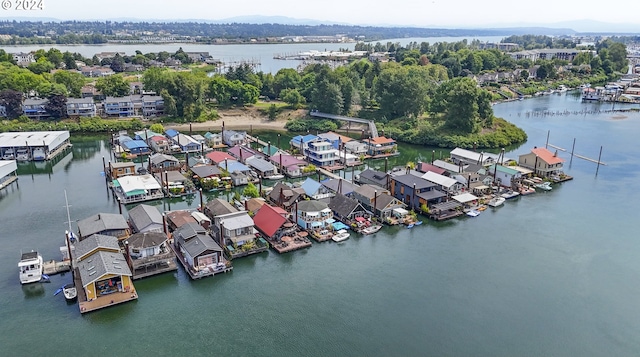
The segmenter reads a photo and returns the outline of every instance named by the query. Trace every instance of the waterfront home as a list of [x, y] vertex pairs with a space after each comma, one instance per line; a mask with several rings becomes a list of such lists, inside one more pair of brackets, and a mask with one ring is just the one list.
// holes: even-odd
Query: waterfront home
[[159, 135], [154, 135], [149, 139], [149, 143], [151, 147], [156, 153], [160, 153], [169, 152], [171, 146], [169, 141], [165, 136]]
[[164, 114], [164, 101], [163, 97], [159, 96], [142, 96], [142, 113], [144, 117], [152, 117], [159, 116]]
[[230, 265], [228, 265], [222, 249], [207, 232], [205, 228], [196, 223], [187, 223], [173, 231], [174, 244], [176, 255], [192, 279], [196, 279], [212, 275], [230, 270]]
[[478, 197], [468, 192], [457, 195], [453, 196], [452, 195], [452, 200], [458, 202], [466, 208], [472, 208], [477, 205]]
[[[450, 174], [463, 172], [464, 170], [468, 165], [461, 163], [457, 165], [441, 160], [435, 160], [432, 165], [447, 170]], [[446, 176], [450, 176], [445, 174], [444, 174]]]
[[168, 237], [164, 232], [149, 231], [134, 234], [125, 241], [125, 252], [129, 258], [130, 267], [132, 271], [132, 277], [134, 280], [170, 271], [177, 270], [176, 258], [174, 252], [169, 248]]
[[295, 203], [301, 200], [305, 197], [305, 193], [304, 189], [300, 188], [293, 188], [282, 182], [278, 182], [274, 187], [270, 193], [268, 197], [269, 201], [278, 206], [283, 208], [289, 212], [291, 212], [293, 207]]
[[192, 185], [187, 184], [188, 179], [183, 174], [178, 171], [165, 171], [163, 172], [155, 173], [154, 176], [160, 183], [162, 188], [167, 195], [180, 195], [186, 193], [191, 193], [190, 188], [193, 188]]
[[405, 208], [406, 206], [403, 202], [392, 196], [391, 196], [389, 191], [381, 187], [372, 185], [365, 184], [357, 188], [354, 192], [354, 197], [362, 204], [364, 208], [373, 213], [374, 216], [383, 219], [391, 217], [394, 209], [399, 208]]
[[247, 211], [250, 216], [254, 217], [257, 213], [266, 203], [265, 199], [261, 197], [257, 197], [259, 198], [252, 198], [248, 199], [243, 202], [245, 211]]
[[210, 160], [213, 164], [218, 165], [223, 164], [225, 160], [230, 160], [235, 161], [235, 158], [226, 152], [217, 151], [213, 151], [206, 154], [206, 158]]
[[465, 190], [469, 191], [478, 186], [483, 185], [481, 181], [481, 175], [477, 173], [473, 172], [462, 172], [464, 173], [455, 174], [451, 177], [461, 184], [461, 190]]
[[212, 133], [208, 132], [204, 134], [205, 142], [208, 146], [214, 149], [222, 148], [227, 146], [223, 143], [223, 139], [221, 134], [217, 133]]
[[367, 154], [370, 156], [375, 157], [390, 156], [398, 154], [396, 141], [390, 138], [387, 138], [383, 136], [378, 137], [365, 139], [364, 142], [367, 146]]
[[136, 291], [132, 282], [132, 274], [126, 259], [120, 250], [117, 238], [107, 235], [96, 234], [86, 237], [81, 241], [75, 243], [74, 255], [76, 274], [76, 285], [78, 292], [78, 300], [81, 313], [92, 311], [124, 302], [134, 300], [138, 298]]
[[133, 100], [129, 95], [124, 97], [106, 97], [103, 104], [105, 114], [110, 117], [129, 117], [135, 115]]
[[246, 160], [246, 164], [251, 168], [257, 173], [259, 177], [267, 178], [278, 173], [275, 166], [269, 162], [261, 158], [254, 157]]
[[390, 187], [390, 179], [386, 173], [379, 171], [371, 169], [366, 169], [359, 174], [355, 176], [355, 182], [359, 184], [367, 184], [379, 186], [385, 188]]
[[144, 130], [136, 131], [135, 130], [134, 135], [133, 139], [138, 140], [143, 140], [149, 144], [150, 144], [150, 139], [155, 136], [162, 136], [161, 134], [157, 133], [154, 132], [149, 129], [142, 129]]
[[334, 195], [332, 191], [328, 189], [319, 182], [311, 178], [307, 178], [300, 186], [304, 191], [307, 196], [315, 200], [319, 200], [332, 197]]
[[129, 140], [122, 143], [121, 142], [121, 146], [127, 154], [136, 156], [139, 155], [145, 155], [150, 153], [151, 151], [147, 144], [144, 140]]
[[83, 240], [91, 235], [98, 234], [106, 235], [115, 237], [121, 241], [130, 236], [131, 230], [124, 216], [120, 214], [103, 213], [99, 213], [78, 221], [77, 223], [79, 236], [79, 240]]
[[297, 203], [295, 215], [296, 222], [302, 229], [309, 230], [318, 230], [329, 229], [331, 224], [336, 221], [333, 218], [333, 213], [326, 203], [320, 201], [310, 200], [304, 200]]
[[334, 193], [339, 193], [348, 196], [352, 196], [353, 193], [358, 186], [345, 179], [330, 179], [322, 181], [322, 185], [330, 191]]
[[241, 132], [230, 130], [224, 130], [222, 133], [222, 139], [224, 144], [230, 147], [231, 147], [244, 144], [247, 140], [247, 136], [246, 132]]
[[236, 258], [265, 251], [268, 247], [265, 241], [260, 238], [254, 226], [253, 220], [246, 211], [239, 211], [217, 216], [214, 221], [212, 230], [228, 253], [232, 258]]
[[107, 177], [114, 179], [130, 175], [134, 175], [136, 172], [135, 165], [137, 164], [134, 162], [113, 162], [109, 161], [108, 165], [105, 169]]
[[222, 172], [217, 166], [209, 165], [202, 165], [198, 166], [190, 167], [193, 174], [193, 179], [197, 181], [203, 179], [207, 180], [208, 179], [221, 178]]
[[39, 120], [50, 117], [50, 115], [46, 109], [46, 105], [49, 103], [48, 99], [28, 98], [23, 101], [22, 107], [22, 111], [24, 115], [33, 120]]
[[316, 135], [308, 134], [304, 136], [298, 135], [294, 137], [290, 140], [290, 144], [291, 148], [296, 150], [298, 153], [303, 154], [305, 153], [308, 147], [309, 143], [314, 142], [320, 142], [325, 141]]
[[516, 181], [522, 179], [522, 174], [518, 170], [505, 166], [496, 164], [489, 167], [489, 172], [494, 175], [495, 182], [502, 186], [509, 187], [514, 187]]
[[270, 161], [277, 167], [280, 172], [289, 177], [301, 177], [303, 168], [307, 166], [308, 163], [293, 156], [288, 154], [282, 153], [278, 153], [270, 157]]
[[428, 163], [420, 162], [416, 165], [416, 170], [419, 172], [424, 173], [429, 172], [433, 172], [441, 175], [448, 176], [449, 174], [447, 170]]
[[330, 201], [328, 205], [332, 212], [335, 218], [350, 226], [355, 221], [357, 217], [364, 217], [372, 215], [359, 201], [342, 194], [336, 194]]
[[161, 153], [157, 153], [150, 156], [149, 160], [150, 162], [150, 166], [149, 171], [153, 173], [157, 173], [167, 171], [177, 171], [181, 170], [182, 166], [179, 160], [175, 157], [171, 155]]
[[277, 147], [273, 145], [270, 144], [270, 141], [267, 145], [262, 147], [261, 149], [264, 154], [269, 158], [274, 155], [280, 152], [281, 150]]
[[336, 149], [334, 149], [331, 143], [326, 141], [312, 141], [314, 142], [309, 142], [304, 154], [308, 162], [316, 166], [321, 167], [328, 167], [335, 166], [339, 159], [338, 155], [339, 151]]
[[173, 141], [173, 140], [179, 133], [177, 130], [173, 129], [166, 129], [164, 134], [165, 134], [166, 137]]
[[232, 213], [238, 212], [238, 209], [236, 208], [227, 201], [223, 199], [219, 198], [215, 198], [206, 203], [205, 207], [203, 212], [211, 219], [214, 224], [216, 224], [215, 217]]
[[121, 203], [128, 204], [153, 200], [164, 198], [161, 185], [155, 177], [150, 174], [146, 174], [144, 175], [134, 175], [121, 177], [112, 181], [112, 188], [115, 195]]
[[391, 177], [391, 192], [393, 196], [406, 204], [412, 210], [419, 212], [422, 206], [439, 203], [446, 197], [446, 194], [436, 189], [437, 185], [434, 183], [422, 178], [409, 174], [405, 174], [403, 175]]
[[77, 117], [94, 117], [97, 115], [97, 111], [95, 103], [93, 99], [89, 97], [87, 98], [68, 98], [66, 103], [66, 107], [67, 115], [72, 118]]
[[240, 162], [233, 160], [226, 160], [218, 164], [218, 167], [230, 173], [237, 172], [244, 173], [242, 174], [248, 175], [251, 171], [251, 169], [247, 166]]
[[29, 53], [22, 52], [18, 52], [20, 53], [16, 53], [12, 54], [13, 59], [14, 61], [18, 66], [25, 67], [29, 66], [32, 63], [36, 62], [35, 58], [34, 53], [28, 52]]
[[439, 190], [445, 193], [450, 194], [454, 194], [461, 190], [463, 186], [460, 182], [453, 178], [442, 175], [437, 174], [433, 172], [428, 172], [424, 174], [423, 173], [422, 178], [435, 184]]
[[545, 148], [540, 148], [534, 147], [530, 153], [519, 156], [518, 162], [519, 166], [534, 170], [534, 173], [539, 176], [551, 178], [563, 174], [563, 164], [565, 160], [557, 156], [557, 150], [554, 154]]
[[248, 185], [251, 179], [250, 179], [249, 175], [246, 174], [238, 171], [234, 171], [229, 174], [229, 176], [231, 179], [232, 184], [237, 187], [238, 186]]
[[186, 155], [188, 156], [187, 161], [187, 167], [190, 169], [200, 166], [209, 165], [210, 161], [204, 156], [199, 156], [191, 155], [193, 156]]
[[184, 225], [188, 223], [198, 223], [195, 217], [191, 214], [191, 211], [183, 210], [178, 210], [174, 211], [166, 212], [165, 218], [166, 217], [168, 227], [170, 231], [174, 231]]
[[190, 136], [180, 133], [172, 137], [171, 140], [172, 144], [178, 146], [180, 151], [184, 153], [194, 152], [198, 152], [202, 149], [202, 144]]
[[236, 145], [236, 146], [229, 148], [228, 151], [229, 154], [234, 157], [234, 160], [238, 161], [244, 164], [247, 164], [247, 160], [251, 158], [257, 158], [262, 159], [265, 157], [262, 153], [255, 150], [249, 147], [242, 145]]
[[164, 232], [164, 223], [162, 215], [154, 206], [144, 204], [140, 204], [128, 211], [128, 221], [134, 233], [157, 232]]
[[253, 218], [255, 228], [265, 237], [270, 240], [276, 241], [280, 241], [281, 237], [288, 234], [295, 233], [296, 230], [293, 224], [288, 221], [287, 216], [287, 212], [281, 208], [272, 206], [265, 204], [262, 208]]
[[491, 154], [484, 153], [480, 153], [460, 148], [456, 148], [450, 152], [450, 158], [453, 163], [458, 165], [462, 163], [463, 164], [472, 164], [489, 165], [495, 163], [495, 156]]
[[353, 141], [345, 142], [343, 145], [343, 149], [348, 153], [355, 155], [359, 157], [361, 155], [366, 155], [368, 149], [368, 145], [362, 142], [355, 140], [351, 140]]

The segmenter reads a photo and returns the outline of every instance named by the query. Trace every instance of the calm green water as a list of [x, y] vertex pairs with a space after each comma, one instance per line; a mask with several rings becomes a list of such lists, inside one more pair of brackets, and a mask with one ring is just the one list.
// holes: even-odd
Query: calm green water
[[[72, 157], [46, 167], [20, 166], [19, 186], [0, 192], [0, 290], [0, 356], [45, 356], [69, 355], [118, 356], [208, 355], [237, 356], [255, 355], [270, 356], [618, 356], [636, 355], [640, 349], [640, 259], [636, 220], [640, 166], [636, 151], [640, 114], [627, 114], [626, 119], [609, 114], [526, 117], [530, 111], [603, 110], [611, 107], [579, 103], [574, 96], [554, 96], [496, 105], [495, 112], [527, 130], [530, 141], [507, 155], [514, 157], [544, 143], [551, 129], [550, 143], [569, 148], [575, 136], [577, 153], [596, 158], [600, 145], [604, 146], [603, 159], [607, 164], [595, 177], [595, 164], [576, 159], [565, 170], [576, 179], [545, 192], [507, 202], [502, 208], [484, 211], [478, 218], [464, 218], [437, 224], [431, 221], [411, 230], [387, 227], [373, 237], [353, 237], [341, 244], [314, 244], [313, 248], [280, 256], [272, 252], [235, 261], [233, 273], [191, 282], [181, 268], [176, 272], [136, 282], [140, 300], [81, 316], [76, 305], [67, 305], [62, 296], [53, 296], [54, 291], [69, 280], [70, 276], [52, 276], [52, 283], [20, 287], [16, 266], [21, 250], [38, 249], [46, 259], [59, 258], [66, 218], [63, 189], [68, 191], [72, 219], [79, 220], [97, 212], [118, 212], [118, 208], [109, 195], [101, 176], [102, 156], [109, 156], [105, 141], [75, 138]], [[429, 158], [431, 150], [402, 146], [404, 159]], [[157, 204], [172, 209], [198, 206], [199, 198]]]

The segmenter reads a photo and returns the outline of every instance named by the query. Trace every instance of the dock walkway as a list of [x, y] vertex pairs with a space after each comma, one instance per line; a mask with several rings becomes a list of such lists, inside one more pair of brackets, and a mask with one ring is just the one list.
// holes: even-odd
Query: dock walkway
[[338, 120], [357, 123], [364, 124], [368, 125], [371, 138], [376, 138], [379, 136], [378, 133], [377, 128], [374, 121], [366, 119], [349, 117], [331, 114], [315, 111], [311, 111], [310, 114], [311, 116], [329, 119]]

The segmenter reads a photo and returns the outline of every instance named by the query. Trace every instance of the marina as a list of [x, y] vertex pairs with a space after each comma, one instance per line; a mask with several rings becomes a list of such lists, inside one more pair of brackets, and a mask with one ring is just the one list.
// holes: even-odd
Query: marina
[[[79, 351], [89, 353], [107, 336], [118, 338], [133, 334], [175, 353], [194, 340], [192, 334], [182, 331], [210, 307], [212, 293], [217, 303], [225, 303], [225, 309], [216, 309], [217, 319], [211, 320], [211, 329], [227, 328], [236, 333], [246, 327], [256, 337], [241, 344], [224, 341], [201, 343], [210, 351], [220, 351], [220, 342], [233, 354], [249, 354], [258, 348], [266, 354], [280, 354], [284, 349], [301, 353], [340, 354], [345, 344], [334, 345], [326, 342], [338, 337], [334, 332], [318, 340], [299, 320], [315, 321], [312, 326], [331, 324], [343, 334], [361, 329], [367, 336], [352, 335], [351, 347], [366, 355], [419, 354], [426, 349], [436, 354], [498, 354], [500, 349], [492, 344], [450, 343], [444, 338], [453, 334], [480, 340], [502, 340], [508, 331], [520, 331], [507, 337], [518, 344], [511, 351], [512, 355], [535, 351], [545, 355], [561, 347], [573, 354], [632, 354], [638, 315], [625, 301], [625, 297], [634, 293], [637, 267], [632, 258], [636, 249], [631, 221], [620, 221], [613, 225], [590, 224], [628, 215], [633, 205], [625, 186], [639, 175], [633, 158], [625, 153], [637, 127], [636, 120], [614, 121], [602, 114], [591, 117], [574, 118], [581, 126], [563, 129], [556, 118], [548, 117], [539, 121], [513, 120], [528, 132], [530, 143], [542, 145], [550, 128], [558, 145], [568, 147], [575, 136], [583, 143], [580, 152], [587, 157], [597, 157], [595, 146], [604, 145], [606, 163], [594, 181], [595, 164], [579, 159], [564, 168], [575, 180], [569, 184], [555, 185], [550, 194], [535, 194], [506, 202], [500, 210], [485, 210], [479, 217], [442, 222], [430, 221], [407, 230], [405, 226], [385, 226], [372, 237], [354, 234], [342, 244], [314, 244], [312, 248], [288, 254], [260, 254], [235, 260], [233, 272], [193, 283], [184, 269], [135, 282], [141, 300], [133, 304], [121, 304], [80, 317], [75, 306], [70, 307], [51, 297], [56, 289], [64, 285], [60, 275], [51, 277], [52, 283], [8, 289], [1, 303], [23, 312], [22, 322], [33, 322], [37, 333], [54, 325], [37, 317], [41, 314], [73, 320], [68, 326], [72, 335], [90, 329], [84, 338], [91, 347], [78, 346]], [[118, 208], [100, 176], [102, 155], [109, 156], [108, 145], [99, 142], [73, 142], [73, 160], [66, 171], [58, 171], [54, 175], [38, 174], [20, 181], [19, 197], [14, 193], [0, 200], [2, 223], [9, 236], [22, 236], [20, 245], [12, 242], [0, 261], [3, 280], [10, 286], [18, 285], [14, 268], [4, 266], [16, 263], [16, 253], [22, 245], [37, 247], [44, 257], [56, 257], [60, 240], [42, 237], [59, 237], [65, 218], [61, 211], [61, 188], [71, 179], [72, 216], [82, 218], [98, 212], [118, 212]], [[165, 211], [194, 208], [199, 204], [197, 196], [160, 200], [155, 206]], [[292, 339], [279, 346], [268, 345], [274, 334], [265, 333], [277, 321], [281, 333], [309, 337], [304, 343]], [[185, 342], [158, 341], [140, 327], [150, 319], [160, 329]], [[554, 230], [524, 229], [517, 235], [494, 230], [496, 225], [528, 226], [535, 219]], [[377, 323], [404, 330], [385, 343], [379, 342], [390, 332], [370, 327], [370, 316], [375, 310]], [[278, 298], [271, 310], [251, 305], [256, 291]], [[525, 110], [526, 100], [495, 106], [507, 118]], [[400, 160], [407, 162], [432, 150], [400, 145]], [[63, 348], [71, 337], [42, 334], [46, 348]], [[48, 195], [53, 197], [40, 203], [43, 209], [36, 225], [26, 203]], [[16, 349], [25, 339], [8, 330], [16, 325], [9, 322], [0, 329], [13, 338], [2, 345]], [[593, 201], [613, 201], [617, 203], [605, 217], [594, 209]], [[582, 325], [603, 325], [623, 343], [612, 343], [609, 338]], [[168, 301], [174, 301], [171, 317], [153, 313]], [[612, 139], [601, 135], [614, 127], [626, 127]], [[225, 191], [208, 193], [206, 199], [227, 196]], [[384, 162], [372, 160], [369, 165], [383, 171]], [[512, 152], [520, 155], [535, 144], [529, 144]], [[590, 343], [574, 343], [579, 336], [588, 336]], [[144, 354], [144, 348], [133, 344], [131, 352]], [[402, 301], [391, 311], [384, 308], [394, 301]], [[531, 333], [536, 333], [536, 347], [530, 348]], [[597, 297], [601, 303], [593, 305], [588, 297]], [[454, 299], [473, 292], [474, 298]], [[286, 313], [292, 309], [300, 311], [295, 317]], [[267, 274], [278, 279], [256, 278]], [[532, 98], [531, 106], [543, 103]], [[415, 278], [428, 283], [416, 285]], [[571, 106], [563, 100], [557, 106]], [[25, 231], [25, 222], [34, 228]], [[502, 106], [513, 109], [505, 114]], [[45, 346], [32, 349], [44, 352]], [[57, 195], [50, 185], [58, 187]]]

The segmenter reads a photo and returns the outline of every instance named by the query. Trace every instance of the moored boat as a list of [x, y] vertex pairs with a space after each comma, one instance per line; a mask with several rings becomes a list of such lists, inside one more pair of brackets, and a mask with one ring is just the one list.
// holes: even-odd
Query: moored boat
[[535, 185], [536, 188], [546, 191], [548, 191], [552, 190], [552, 186], [551, 186], [550, 182], [546, 181], [548, 182], [543, 182]]
[[359, 232], [364, 235], [373, 234], [379, 231], [382, 227], [381, 225], [373, 225], [364, 228]]
[[476, 217], [480, 215], [480, 212], [476, 210], [471, 210], [466, 213], [468, 217], [469, 216], [472, 217]]
[[46, 155], [43, 148], [35, 148], [33, 151], [33, 160], [36, 161], [42, 161], [46, 160]]
[[73, 301], [78, 298], [77, 297], [77, 290], [73, 282], [65, 285], [62, 289], [64, 296], [67, 301]]
[[488, 206], [493, 207], [498, 207], [502, 205], [505, 201], [506, 199], [503, 197], [498, 196], [491, 199], [487, 204]]
[[43, 258], [38, 252], [32, 251], [26, 253], [22, 253], [21, 259], [18, 264], [19, 269], [20, 273], [19, 276], [21, 284], [26, 284], [38, 282], [42, 280], [43, 276]]
[[521, 194], [519, 192], [511, 191], [511, 190], [501, 194], [501, 197], [505, 199], [511, 199], [515, 198]]
[[336, 242], [340, 242], [345, 240], [349, 238], [350, 236], [350, 235], [346, 230], [342, 229], [335, 232], [337, 233], [333, 235], [332, 240]]

